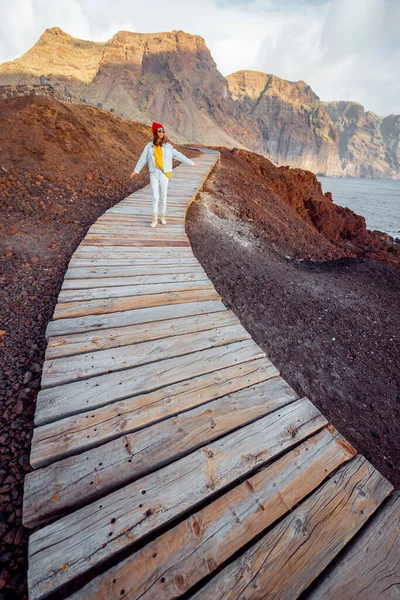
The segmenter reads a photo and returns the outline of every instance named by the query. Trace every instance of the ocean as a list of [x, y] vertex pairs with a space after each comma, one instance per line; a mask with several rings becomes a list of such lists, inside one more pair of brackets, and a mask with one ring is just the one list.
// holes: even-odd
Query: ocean
[[400, 180], [386, 180], [351, 178], [338, 178], [318, 176], [324, 192], [332, 192], [333, 201], [337, 204], [349, 208], [366, 219], [367, 228], [371, 230], [378, 230], [387, 233], [395, 238], [400, 238]]

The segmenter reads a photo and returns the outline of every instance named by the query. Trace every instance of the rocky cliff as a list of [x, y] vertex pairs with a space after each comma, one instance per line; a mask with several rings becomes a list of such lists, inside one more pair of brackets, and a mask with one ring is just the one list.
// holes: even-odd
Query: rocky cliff
[[246, 146], [269, 157], [275, 163], [304, 168], [316, 172], [335, 174], [340, 174], [341, 168], [337, 151], [339, 135], [331, 120], [322, 106], [318, 97], [306, 83], [301, 81], [295, 83], [283, 80], [275, 76], [251, 71], [240, 71], [227, 77], [231, 95], [240, 106], [244, 112], [251, 116], [254, 126], [242, 139]]
[[0, 65], [0, 84], [30, 83], [37, 82], [40, 75], [45, 75], [53, 86], [69, 87], [73, 96], [85, 98], [91, 103], [115, 110], [115, 114], [147, 124], [154, 120], [163, 122], [174, 139], [204, 144], [246, 148], [269, 157], [276, 164], [302, 168], [326, 175], [386, 178], [400, 178], [400, 116], [380, 117], [354, 102], [322, 102], [307, 83], [285, 81], [273, 75], [251, 71], [240, 71], [225, 78], [219, 72], [203, 38], [180, 31], [146, 34], [120, 31], [107, 42], [97, 43], [73, 38], [57, 27], [45, 31], [35, 46], [17, 60]]

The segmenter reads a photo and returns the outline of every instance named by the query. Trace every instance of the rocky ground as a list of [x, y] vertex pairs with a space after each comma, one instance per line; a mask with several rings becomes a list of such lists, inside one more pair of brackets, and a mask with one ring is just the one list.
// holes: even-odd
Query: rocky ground
[[349, 210], [334, 206], [329, 197], [324, 197], [315, 176], [308, 172], [275, 168], [268, 160], [243, 151], [222, 150], [222, 160], [196, 202], [192, 204], [187, 217], [187, 230], [195, 254], [228, 307], [232, 308], [246, 328], [298, 394], [309, 397], [320, 409], [330, 422], [398, 488], [400, 484], [400, 350], [398, 334], [400, 330], [399, 294], [400, 290], [399, 248], [365, 230], [362, 220]]
[[[147, 168], [132, 182], [129, 176], [143, 147], [151, 138], [148, 128], [112, 117], [107, 113], [90, 107], [64, 105], [42, 97], [32, 98], [18, 98], [0, 102], [0, 299], [0, 351], [3, 368], [0, 380], [0, 599], [26, 599], [26, 557], [28, 533], [21, 525], [24, 474], [29, 471], [30, 446], [36, 397], [39, 390], [45, 347], [45, 328], [52, 315], [64, 274], [71, 255], [93, 221], [109, 207], [148, 182]], [[189, 156], [197, 153], [183, 150]]]

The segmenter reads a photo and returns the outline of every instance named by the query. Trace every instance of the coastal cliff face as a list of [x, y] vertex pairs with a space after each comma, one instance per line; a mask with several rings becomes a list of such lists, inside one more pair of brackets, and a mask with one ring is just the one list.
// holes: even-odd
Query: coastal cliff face
[[244, 137], [243, 141], [246, 146], [269, 157], [273, 162], [306, 169], [326, 175], [379, 178], [400, 178], [400, 117], [395, 115], [383, 118], [372, 112], [366, 112], [361, 104], [343, 101], [333, 102], [321, 102], [319, 98], [305, 82], [290, 82], [271, 75], [249, 71], [240, 71], [227, 77], [232, 98], [239, 102], [245, 111], [253, 115], [261, 135], [250, 139]]
[[241, 106], [243, 111], [252, 117], [254, 126], [243, 139], [244, 144], [252, 150], [267, 155], [275, 164], [284, 164], [322, 173], [340, 174], [341, 167], [337, 151], [339, 135], [331, 120], [321, 105], [318, 97], [306, 83], [301, 81], [292, 83], [271, 75], [248, 71], [240, 71], [227, 77], [232, 96]]
[[120, 31], [107, 42], [98, 43], [76, 39], [56, 27], [45, 31], [35, 46], [17, 60], [0, 65], [0, 84], [37, 83], [39, 75], [45, 75], [55, 88], [68, 86], [73, 96], [83, 98], [108, 110], [114, 109], [116, 115], [149, 125], [153, 120], [162, 121], [175, 141], [244, 148], [263, 154], [276, 164], [302, 168], [325, 175], [385, 178], [400, 178], [400, 116], [393, 115], [383, 118], [371, 112], [365, 112], [361, 105], [353, 102], [323, 102], [304, 81], [290, 82], [269, 74], [252, 71], [240, 71], [224, 78], [219, 71], [203, 38], [180, 31], [146, 34]]

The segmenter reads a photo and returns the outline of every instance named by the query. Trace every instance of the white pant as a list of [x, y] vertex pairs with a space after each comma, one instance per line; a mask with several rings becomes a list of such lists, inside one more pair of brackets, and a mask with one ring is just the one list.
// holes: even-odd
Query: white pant
[[150, 181], [152, 192], [152, 204], [153, 214], [158, 213], [158, 205], [161, 197], [161, 213], [165, 215], [166, 209], [166, 205], [168, 185], [169, 179], [161, 169], [157, 168], [155, 173], [150, 173]]

